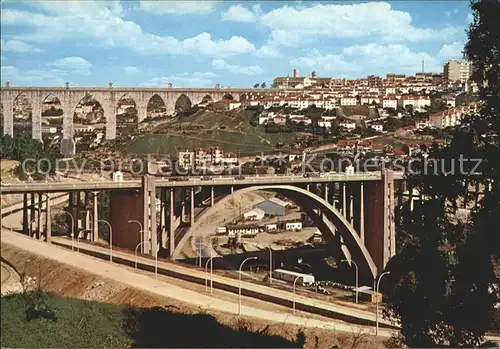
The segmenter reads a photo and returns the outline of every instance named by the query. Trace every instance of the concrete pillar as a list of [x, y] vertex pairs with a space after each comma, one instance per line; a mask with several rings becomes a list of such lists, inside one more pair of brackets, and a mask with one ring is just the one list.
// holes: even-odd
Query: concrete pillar
[[[157, 230], [156, 217], [157, 213], [156, 208], [156, 192], [154, 188], [154, 182], [152, 183], [148, 180], [148, 190], [152, 187], [149, 187], [151, 185], [153, 186], [153, 190], [149, 191], [150, 203], [150, 214], [151, 244], [151, 248], [150, 252], [152, 256], [155, 256], [158, 249], [157, 236], [158, 232]], [[155, 177], [150, 177], [153, 181]]]
[[232, 195], [234, 191], [234, 187], [232, 185], [230, 188], [230, 192]]
[[310, 191], [310, 184], [307, 184], [306, 186], [306, 190], [309, 191]]
[[186, 190], [185, 188], [181, 188], [181, 223], [185, 222], [186, 218]]
[[13, 136], [14, 135], [13, 130], [13, 101], [11, 100], [7, 100], [2, 104], [4, 104], [3, 115], [3, 131], [4, 135], [9, 135]]
[[168, 214], [167, 205], [167, 190], [164, 188], [161, 189], [161, 194], [160, 198], [161, 202], [160, 222], [161, 236], [161, 245], [163, 249], [167, 249], [167, 243], [168, 239], [167, 230], [167, 221], [168, 217], [167, 212]]
[[45, 235], [46, 239], [46, 242], [51, 243], [51, 207], [50, 198], [51, 197], [47, 196], [46, 209], [46, 231]]
[[342, 215], [345, 217], [343, 218], [347, 218], [346, 203], [346, 185], [345, 183], [341, 183], [342, 189]]
[[38, 195], [38, 208], [37, 227], [37, 237], [39, 240], [43, 240], [42, 227], [42, 220], [41, 220], [43, 200], [43, 195], [44, 194], [40, 193]]
[[35, 195], [36, 194], [32, 193], [30, 195], [30, 208], [29, 227], [29, 232], [33, 238], [35, 232], [34, 229], [36, 223], [34, 222], [36, 215], [36, 204]]
[[325, 184], [324, 187], [324, 198], [326, 202], [329, 202], [329, 189], [328, 184]]
[[192, 227], [194, 226], [195, 218], [195, 211], [194, 206], [195, 208], [194, 201], [194, 187], [191, 187], [190, 194], [190, 226]]
[[29, 229], [29, 225], [28, 206], [28, 195], [29, 194], [25, 193], [23, 195], [23, 225], [22, 230], [24, 234], [27, 234]]
[[81, 211], [80, 192], [78, 191], [76, 192], [75, 193], [75, 206], [76, 212], [74, 216], [75, 218], [76, 230], [77, 234], [82, 230], [81, 217]]
[[360, 234], [361, 240], [364, 244], [365, 238], [365, 233], [364, 214], [364, 183], [362, 182], [360, 182]]
[[169, 191], [169, 255], [172, 256], [175, 248], [175, 231], [174, 226], [175, 216], [174, 207], [175, 209], [174, 192], [175, 188], [170, 188]]
[[211, 187], [210, 190], [210, 205], [213, 206], [214, 206], [214, 187]]
[[41, 123], [41, 109], [42, 105], [41, 105], [40, 101], [32, 101], [32, 138], [35, 139], [42, 140]]
[[354, 200], [351, 189], [352, 189], [352, 185], [349, 189], [349, 220], [352, 225], [354, 225], [354, 204], [353, 200]]
[[92, 233], [94, 243], [99, 241], [98, 216], [98, 196], [99, 192], [93, 192], [93, 206], [92, 221], [93, 219], [92, 226]]

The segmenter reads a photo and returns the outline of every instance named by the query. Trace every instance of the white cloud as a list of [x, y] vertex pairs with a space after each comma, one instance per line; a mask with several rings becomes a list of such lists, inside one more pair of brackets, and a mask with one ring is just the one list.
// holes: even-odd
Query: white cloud
[[259, 21], [271, 30], [270, 41], [275, 44], [286, 45], [297, 45], [305, 39], [321, 37], [348, 38], [377, 37], [388, 42], [403, 40], [409, 41], [434, 40], [448, 40], [462, 31], [458, 28], [448, 27], [439, 30], [428, 28], [415, 27], [412, 23], [412, 18], [409, 13], [392, 9], [390, 3], [380, 2], [369, 2], [344, 5], [334, 4], [314, 4], [310, 6], [290, 6], [286, 5], [262, 15]]
[[76, 74], [83, 75], [87, 76], [91, 74], [92, 63], [91, 64], [83, 58], [79, 57], [65, 57], [49, 63], [48, 64], [49, 67], [53, 67], [55, 72], [65, 74]]
[[256, 22], [259, 16], [262, 12], [261, 8], [259, 4], [257, 4], [252, 7], [252, 11], [245, 7], [239, 4], [235, 5], [231, 5], [227, 12], [222, 13], [221, 17], [223, 21], [229, 21], [245, 23], [249, 23]]
[[259, 66], [248, 66], [234, 65], [228, 64], [225, 60], [221, 59], [216, 59], [212, 61], [212, 67], [219, 70], [226, 70], [233, 74], [240, 75], [258, 75], [263, 73], [263, 69]]
[[215, 57], [224, 57], [233, 55], [250, 53], [255, 51], [255, 46], [245, 38], [238, 36], [233, 36], [226, 40], [214, 40], [209, 33], [205, 32], [193, 37], [179, 40], [171, 36], [161, 36], [150, 33], [144, 32], [140, 26], [132, 21], [128, 21], [116, 16], [112, 10], [103, 10], [94, 14], [83, 11], [86, 15], [58, 15], [57, 11], [51, 16], [43, 14], [5, 8], [2, 12], [2, 25], [24, 25], [28, 27], [21, 33], [16, 35], [16, 39], [30, 42], [43, 43], [87, 39], [89, 43], [107, 47], [127, 48], [137, 53], [146, 55], [163, 54], [196, 55], [200, 54]]
[[9, 52], [22, 53], [39, 53], [44, 51], [24, 42], [17, 40], [6, 40], [1, 39], [0, 42], [1, 51]]
[[215, 9], [217, 1], [146, 1], [140, 0], [140, 8], [145, 11], [155, 14], [161, 14], [159, 15], [168, 14], [178, 15], [193, 14], [206, 14], [211, 12]]
[[212, 79], [217, 76], [215, 73], [209, 72], [196, 72], [192, 73], [182, 73], [164, 77], [155, 77], [145, 82], [138, 84], [141, 86], [164, 87], [168, 86], [168, 83], [172, 83], [174, 87], [213, 87], [215, 84]]
[[410, 50], [407, 46], [399, 44], [390, 44], [386, 45], [372, 44], [365, 45], [356, 45], [345, 48], [338, 54], [323, 54], [317, 51], [313, 51], [309, 56], [292, 59], [290, 63], [293, 67], [316, 70], [320, 76], [323, 70], [334, 75], [343, 75], [347, 74], [351, 77], [358, 76], [365, 76], [369, 74], [404, 73], [416, 72], [420, 70], [422, 60], [425, 60], [426, 71], [441, 71], [442, 68], [438, 59], [426, 52], [417, 52]]
[[128, 66], [124, 68], [125, 73], [129, 75], [133, 75], [138, 73], [142, 71], [138, 68], [134, 66]]
[[275, 47], [268, 45], [263, 45], [262, 47], [258, 49], [255, 53], [256, 56], [261, 57], [277, 57], [280, 55], [278, 51]]
[[464, 46], [463, 42], [458, 41], [450, 44], [444, 44], [439, 51], [438, 54], [439, 57], [452, 58], [460, 58], [463, 56], [462, 51], [464, 50]]
[[14, 85], [21, 86], [25, 85], [34, 86], [64, 86], [65, 80], [59, 76], [50, 71], [40, 70], [35, 70], [23, 71], [13, 66], [1, 66], [1, 72], [0, 76], [2, 86], [6, 81], [10, 81]]

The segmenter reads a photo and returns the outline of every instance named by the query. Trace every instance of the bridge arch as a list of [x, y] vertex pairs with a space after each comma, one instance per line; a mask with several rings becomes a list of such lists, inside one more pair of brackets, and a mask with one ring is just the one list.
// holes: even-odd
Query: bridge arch
[[165, 100], [158, 94], [156, 93], [147, 99], [146, 108], [146, 117], [154, 118], [157, 117], [162, 117], [167, 115], [167, 112]]
[[55, 142], [62, 134], [64, 115], [64, 109], [59, 98], [56, 93], [51, 92], [44, 96], [41, 102], [41, 133], [43, 141]]
[[214, 102], [213, 101], [213, 99], [211, 95], [208, 94], [206, 95], [202, 98], [201, 103], [203, 104], [207, 103], [206, 104]]
[[185, 94], [181, 94], [177, 99], [175, 103], [175, 111], [178, 112], [183, 112], [189, 110], [192, 106], [192, 102], [190, 98]]
[[86, 93], [74, 107], [71, 111], [71, 124], [68, 126], [70, 120], [63, 120], [67, 122], [63, 127], [66, 134], [69, 134], [69, 138], [74, 140], [76, 149], [81, 148], [91, 148], [96, 145], [104, 139], [104, 137], [98, 135], [101, 133], [106, 134], [107, 126], [107, 122], [106, 115], [103, 104], [98, 100], [98, 96], [88, 93]]
[[117, 135], [125, 135], [133, 133], [137, 129], [138, 117], [138, 106], [133, 95], [126, 93], [119, 98], [117, 102], [116, 115], [116, 131]]
[[14, 98], [12, 106], [13, 118], [13, 136], [26, 135], [33, 137], [35, 133], [33, 129], [34, 125], [33, 110], [33, 106], [34, 102], [29, 94], [21, 92]]
[[234, 98], [232, 94], [228, 93], [227, 93], [223, 95], [222, 100], [234, 100]]
[[[286, 196], [293, 197], [308, 203], [304, 209], [309, 210], [316, 208], [321, 211], [326, 219], [323, 220], [324, 224], [327, 229], [322, 230], [326, 232], [325, 237], [331, 245], [339, 241], [345, 244], [349, 251], [341, 247], [346, 259], [350, 260], [352, 253], [352, 259], [356, 261], [360, 267], [360, 272], [375, 278], [377, 275], [377, 267], [367, 248], [363, 243], [359, 235], [348, 221], [341, 213], [325, 200], [319, 196], [303, 188], [291, 185], [260, 185], [247, 187], [237, 190], [232, 194], [237, 193], [241, 194], [259, 190], [277, 191]], [[190, 237], [192, 237], [202, 223], [228, 201], [231, 199], [232, 195], [228, 195], [206, 211], [194, 224], [181, 239], [175, 249], [172, 255], [174, 259], [179, 255], [183, 247]]]

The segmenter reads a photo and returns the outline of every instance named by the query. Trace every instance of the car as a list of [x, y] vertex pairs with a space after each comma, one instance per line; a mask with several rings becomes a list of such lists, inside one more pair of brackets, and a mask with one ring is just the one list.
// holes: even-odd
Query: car
[[244, 180], [245, 178], [245, 176], [240, 175], [233, 178], [236, 180]]
[[168, 180], [171, 181], [182, 181], [183, 179], [179, 177], [169, 177]]
[[201, 179], [199, 180], [205, 181], [212, 180], [212, 178], [208, 176], [204, 176], [199, 178]]
[[1, 186], [10, 186], [10, 184], [8, 183], [3, 183], [2, 181]]

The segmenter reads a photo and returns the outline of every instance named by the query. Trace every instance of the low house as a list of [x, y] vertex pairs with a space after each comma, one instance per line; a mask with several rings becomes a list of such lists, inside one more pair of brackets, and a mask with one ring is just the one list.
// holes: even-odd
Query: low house
[[370, 126], [370, 127], [376, 131], [379, 132], [383, 132], [383, 125], [379, 123], [375, 123]]
[[258, 208], [262, 209], [265, 213], [266, 215], [271, 216], [282, 216], [286, 215], [286, 210], [289, 205], [289, 203], [277, 198], [273, 197], [273, 198], [266, 200], [263, 201], [255, 205], [254, 208]]
[[245, 220], [261, 220], [264, 218], [265, 214], [265, 213], [262, 209], [256, 208], [253, 209], [244, 213], [243, 216]]
[[254, 236], [258, 234], [259, 232], [263, 232], [263, 228], [256, 225], [227, 225], [226, 227], [229, 236], [235, 236], [239, 234], [242, 236]]
[[278, 231], [278, 224], [276, 223], [267, 223], [266, 225], [265, 223], [265, 228], [266, 232], [274, 232]]
[[280, 222], [282, 225], [282, 229], [286, 230], [287, 231], [297, 231], [302, 229], [302, 222], [300, 221], [292, 221], [288, 222]]

